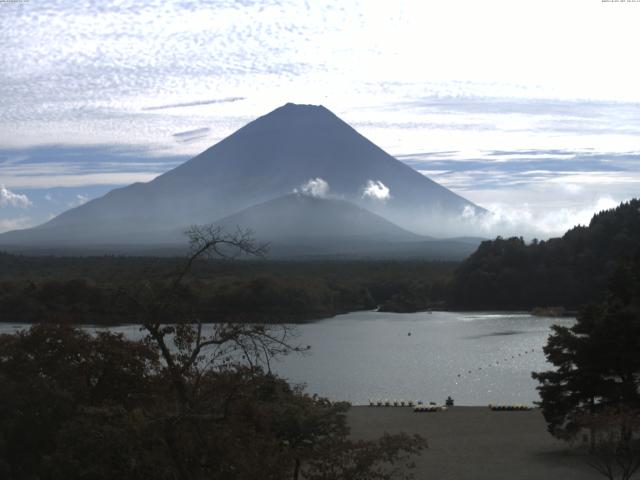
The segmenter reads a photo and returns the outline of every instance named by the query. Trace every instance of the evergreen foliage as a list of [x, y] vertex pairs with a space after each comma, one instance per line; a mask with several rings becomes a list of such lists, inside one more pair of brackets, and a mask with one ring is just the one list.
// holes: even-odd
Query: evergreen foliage
[[585, 304], [604, 300], [608, 280], [619, 265], [630, 261], [640, 244], [640, 200], [634, 199], [615, 208], [594, 215], [588, 226], [578, 226], [568, 231], [563, 237], [542, 241], [533, 240], [529, 245], [520, 237], [504, 238], [483, 242], [475, 253], [461, 264], [455, 272], [449, 288], [449, 304], [457, 308], [474, 309], [532, 309], [536, 307], [562, 306], [572, 311]]
[[633, 261], [620, 267], [612, 277], [606, 301], [601, 304], [590, 305], [582, 309], [573, 327], [554, 326], [544, 351], [547, 359], [556, 368], [550, 371], [533, 373], [533, 378], [541, 382], [538, 388], [541, 398], [540, 405], [551, 433], [561, 438], [572, 438], [585, 427], [585, 416], [622, 409], [640, 412], [640, 251]]

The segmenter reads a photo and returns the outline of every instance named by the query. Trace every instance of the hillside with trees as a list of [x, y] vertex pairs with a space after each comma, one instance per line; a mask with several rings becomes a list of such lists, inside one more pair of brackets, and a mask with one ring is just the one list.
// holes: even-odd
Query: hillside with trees
[[619, 265], [629, 262], [634, 256], [640, 246], [640, 200], [634, 199], [615, 208], [594, 215], [588, 226], [578, 226], [568, 231], [563, 237], [542, 241], [534, 240], [528, 244], [521, 238], [500, 238], [483, 242], [475, 252], [457, 268], [449, 286], [448, 302], [453, 308], [476, 309], [532, 309], [536, 307], [561, 306], [573, 311], [583, 304], [602, 301], [605, 295], [607, 282]]
[[558, 438], [576, 443], [580, 436], [589, 438], [587, 463], [606, 478], [629, 480], [640, 467], [640, 355], [640, 253], [631, 262], [618, 267], [609, 281], [605, 302], [584, 306], [578, 314], [576, 323], [570, 327], [555, 325], [543, 351], [553, 369], [531, 374], [539, 383], [538, 389], [541, 399], [539, 403], [551, 434]]
[[406, 469], [412, 469], [411, 457], [426, 448], [426, 441], [417, 435], [387, 434], [372, 440], [351, 441], [345, 414], [350, 405], [305, 394], [302, 387], [289, 384], [269, 371], [270, 360], [278, 356], [300, 352], [307, 349], [296, 344], [289, 327], [258, 324], [218, 323], [205, 331], [182, 287], [189, 281], [196, 260], [227, 245], [250, 254], [259, 254], [261, 249], [246, 238], [195, 230], [191, 234], [192, 254], [168, 281], [122, 292], [129, 300], [133, 314], [145, 337], [138, 341], [126, 340], [122, 335], [104, 331], [94, 335], [65, 324], [39, 324], [10, 335], [0, 336], [0, 478], [17, 480], [46, 479], [141, 479], [192, 480], [215, 479], [244, 480], [260, 478], [269, 479], [349, 480], [406, 478]]

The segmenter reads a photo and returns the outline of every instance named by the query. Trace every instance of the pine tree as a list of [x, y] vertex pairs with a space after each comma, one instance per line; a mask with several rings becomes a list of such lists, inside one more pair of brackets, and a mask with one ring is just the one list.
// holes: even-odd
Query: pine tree
[[591, 305], [582, 309], [573, 327], [555, 326], [544, 351], [549, 362], [555, 366], [554, 370], [532, 373], [533, 378], [541, 382], [538, 388], [541, 398], [540, 405], [551, 433], [560, 438], [570, 439], [587, 427], [583, 419], [599, 412], [620, 409], [640, 410], [640, 250], [633, 261], [619, 267], [610, 281], [608, 299], [601, 305]]

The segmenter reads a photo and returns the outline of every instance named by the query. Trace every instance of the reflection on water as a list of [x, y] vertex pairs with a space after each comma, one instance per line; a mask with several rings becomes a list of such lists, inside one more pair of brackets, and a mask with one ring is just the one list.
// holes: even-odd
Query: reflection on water
[[[460, 405], [483, 405], [491, 403], [531, 403], [539, 399], [530, 373], [548, 368], [542, 351], [552, 324], [572, 325], [574, 319], [537, 317], [526, 314], [435, 312], [430, 313], [400, 314], [376, 312], [356, 312], [313, 323], [298, 326], [299, 344], [312, 346], [311, 354], [288, 356], [274, 363], [271, 367], [281, 375], [297, 383], [307, 383], [307, 391], [338, 400], [347, 400], [357, 404], [366, 403], [370, 399], [406, 399], [441, 402], [450, 394]], [[130, 338], [140, 338], [142, 334], [137, 326], [109, 327], [124, 334]], [[13, 331], [25, 325], [0, 324], [0, 333]]]
[[506, 331], [501, 331], [488, 333], [484, 333], [479, 335], [470, 336], [467, 338], [474, 339], [490, 336], [502, 336], [515, 335], [527, 333], [526, 331], [516, 330], [508, 330]]

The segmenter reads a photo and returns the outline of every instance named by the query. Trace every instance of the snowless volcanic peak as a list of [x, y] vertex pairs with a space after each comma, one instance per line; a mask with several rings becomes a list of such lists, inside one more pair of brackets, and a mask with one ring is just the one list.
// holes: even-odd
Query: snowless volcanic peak
[[403, 241], [418, 241], [424, 238], [400, 228], [387, 220], [365, 209], [345, 200], [317, 197], [299, 193], [293, 193], [250, 207], [216, 222], [227, 230], [233, 230], [240, 226], [252, 230], [258, 238], [267, 240], [292, 239], [300, 239], [318, 241], [350, 240]]
[[[37, 228], [0, 235], [0, 245], [24, 240], [33, 243], [61, 242], [90, 243], [126, 242], [131, 237], [139, 243], [168, 241], [163, 232], [174, 232], [194, 223], [210, 223], [255, 205], [296, 192], [348, 201], [377, 214], [405, 229], [421, 234], [440, 236], [475, 233], [459, 229], [465, 209], [483, 212], [480, 208], [433, 181], [386, 153], [323, 106], [299, 105], [289, 103], [253, 121], [187, 162], [147, 183], [138, 183], [112, 191], [100, 198], [68, 211]], [[66, 238], [67, 232], [73, 232], [74, 238]]]
[[286, 104], [242, 128], [226, 139], [159, 179], [158, 183], [193, 183], [197, 181], [216, 185], [220, 193], [224, 189], [226, 199], [232, 210], [261, 202], [298, 190], [312, 180], [320, 179], [326, 184], [331, 195], [351, 201], [385, 216], [404, 227], [436, 235], [433, 219], [459, 218], [466, 207], [482, 210], [394, 158], [375, 145], [323, 106]]

